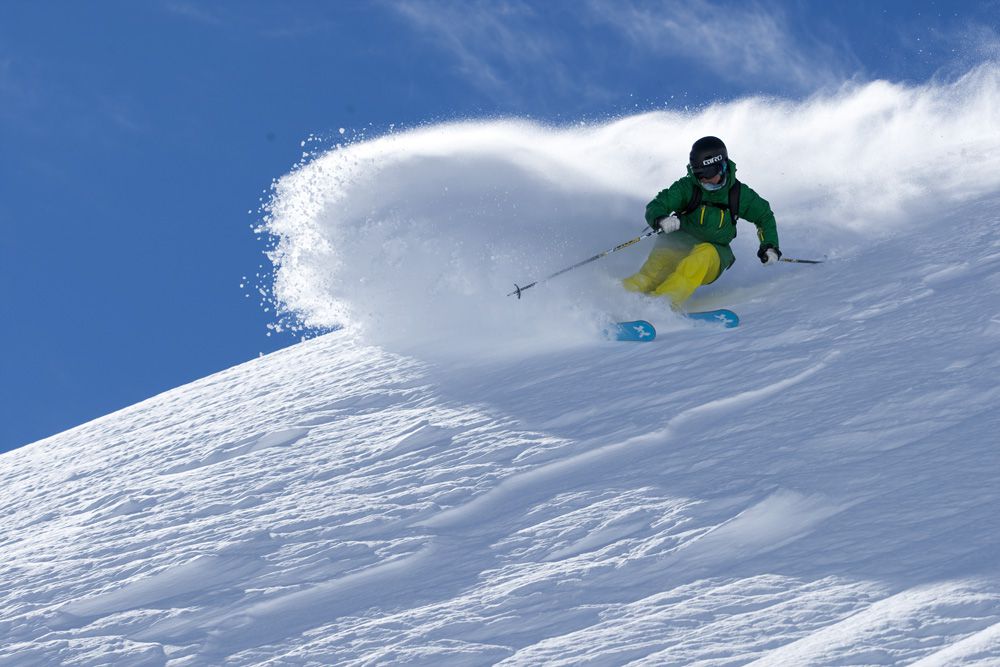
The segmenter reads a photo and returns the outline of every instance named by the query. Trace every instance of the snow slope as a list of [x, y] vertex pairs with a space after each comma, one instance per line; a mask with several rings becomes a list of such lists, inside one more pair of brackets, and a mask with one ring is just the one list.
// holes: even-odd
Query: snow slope
[[[879, 83], [796, 104], [751, 99], [688, 116], [651, 114], [573, 130], [502, 121], [439, 126], [349, 145], [313, 160], [278, 182], [266, 226], [279, 236], [275, 293], [289, 326], [344, 327], [0, 457], [0, 665], [386, 664], [473, 665], [997, 664], [1000, 660], [1000, 457], [997, 452], [1000, 351], [1000, 183], [996, 69], [984, 68], [955, 84], [908, 88]], [[615, 281], [643, 260], [645, 245], [532, 290], [521, 302], [503, 297], [513, 280], [528, 281], [638, 234], [643, 202], [681, 170], [688, 143], [709, 130], [724, 135], [744, 178], [774, 203], [787, 255], [830, 255], [825, 265], [757, 265], [751, 225], [736, 240], [737, 266], [697, 298], [696, 305], [733, 307], [744, 319], [740, 329], [721, 330], [680, 321], [659, 304], [620, 293]], [[608, 315], [651, 318], [661, 332], [653, 344], [615, 344], [595, 335]]]

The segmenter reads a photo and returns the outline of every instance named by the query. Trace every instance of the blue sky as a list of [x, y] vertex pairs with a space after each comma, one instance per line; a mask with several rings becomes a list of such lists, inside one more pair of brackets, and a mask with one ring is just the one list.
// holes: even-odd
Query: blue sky
[[265, 2], [109, 1], [91, 3], [7, 0], [0, 3], [0, 279], [4, 291], [0, 315], [0, 451], [23, 445], [294, 342], [288, 334], [267, 336], [273, 317], [240, 283], [268, 270], [263, 243], [251, 231], [271, 182], [301, 159], [305, 139], [367, 136], [445, 120], [518, 115], [555, 123], [602, 119], [653, 109], [695, 107], [749, 95], [801, 98], [851, 82], [880, 78], [911, 83], [956, 76], [1000, 53], [1000, 1], [964, 3], [956, 9], [946, 2], [683, 2], [638, 0], [527, 2]]

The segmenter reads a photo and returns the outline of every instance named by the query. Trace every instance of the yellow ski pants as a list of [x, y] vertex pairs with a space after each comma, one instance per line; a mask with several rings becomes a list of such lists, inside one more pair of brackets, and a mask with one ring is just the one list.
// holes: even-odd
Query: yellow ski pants
[[718, 252], [712, 244], [700, 243], [689, 248], [661, 245], [655, 246], [646, 261], [637, 273], [623, 280], [624, 287], [629, 291], [645, 293], [655, 296], [664, 296], [670, 299], [673, 308], [677, 308], [689, 298], [699, 286], [710, 284], [719, 277], [721, 262]]

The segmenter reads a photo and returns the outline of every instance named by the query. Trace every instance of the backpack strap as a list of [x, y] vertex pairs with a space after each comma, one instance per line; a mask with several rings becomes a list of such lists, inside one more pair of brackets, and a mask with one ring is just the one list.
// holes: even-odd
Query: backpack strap
[[[729, 191], [729, 195], [728, 210], [730, 211], [732, 224], [735, 226], [739, 216], [739, 209], [741, 190], [741, 183], [734, 178], [733, 184]], [[702, 203], [703, 196], [701, 187], [695, 184], [691, 199], [684, 209], [676, 212], [677, 217], [694, 212]], [[707, 205], [722, 209], [728, 208], [722, 205], [713, 203]]]
[[733, 184], [729, 191], [729, 208], [731, 215], [731, 220], [734, 226], [735, 226], [739, 216], [739, 208], [742, 185], [739, 181], [734, 178]]
[[692, 197], [688, 204], [684, 208], [683, 210], [677, 211], [676, 215], [679, 217], [690, 213], [697, 209], [701, 204], [703, 195], [701, 187], [696, 182], [694, 185]]

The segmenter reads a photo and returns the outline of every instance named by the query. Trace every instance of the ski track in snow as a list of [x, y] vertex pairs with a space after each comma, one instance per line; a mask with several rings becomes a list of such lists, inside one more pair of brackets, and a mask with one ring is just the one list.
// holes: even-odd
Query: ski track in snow
[[697, 297], [694, 307], [732, 306], [744, 320], [735, 331], [698, 327], [658, 310], [658, 340], [640, 345], [606, 343], [583, 331], [554, 346], [552, 337], [508, 330], [509, 349], [488, 336], [461, 348], [447, 340], [436, 349], [388, 339], [380, 347], [364, 344], [350, 327], [223, 372], [5, 455], [0, 464], [0, 665], [404, 664], [477, 665], [997, 664], [1000, 660], [1000, 527], [997, 443], [1000, 357], [1000, 243], [994, 239], [1000, 199], [987, 194], [948, 211], [943, 225], [913, 222], [912, 231], [868, 240], [822, 266], [755, 267], [743, 251], [738, 270]]

